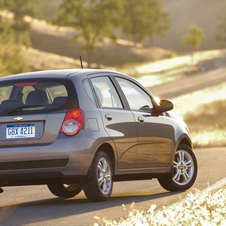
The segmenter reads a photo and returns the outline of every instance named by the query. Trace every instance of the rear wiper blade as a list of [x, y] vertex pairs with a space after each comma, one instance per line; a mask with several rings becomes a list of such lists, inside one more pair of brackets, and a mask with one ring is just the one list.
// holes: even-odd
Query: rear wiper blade
[[44, 106], [45, 108], [45, 105], [25, 105], [18, 107], [8, 111], [5, 113], [9, 115], [15, 113], [22, 111], [24, 110], [22, 109], [30, 108], [43, 107]]

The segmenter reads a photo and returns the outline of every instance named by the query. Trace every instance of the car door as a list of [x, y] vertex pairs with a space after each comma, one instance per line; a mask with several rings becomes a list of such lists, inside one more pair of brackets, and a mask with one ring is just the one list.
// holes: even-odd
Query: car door
[[91, 82], [98, 101], [99, 108], [102, 118], [105, 129], [107, 133], [113, 140], [117, 150], [118, 168], [121, 169], [128, 169], [135, 168], [136, 163], [137, 147], [137, 134], [136, 125], [135, 121], [134, 116], [125, 106], [118, 92], [109, 76], [107, 74], [98, 76], [91, 78]]
[[169, 166], [170, 162], [171, 154], [173, 146], [172, 147], [172, 142], [174, 134], [174, 128], [169, 124], [167, 116], [156, 114], [154, 110], [152, 97], [139, 86], [135, 83], [129, 80], [122, 78], [116, 77], [116, 79], [119, 84], [125, 95], [136, 122], [138, 139], [138, 144], [136, 168], [146, 168], [165, 167]]

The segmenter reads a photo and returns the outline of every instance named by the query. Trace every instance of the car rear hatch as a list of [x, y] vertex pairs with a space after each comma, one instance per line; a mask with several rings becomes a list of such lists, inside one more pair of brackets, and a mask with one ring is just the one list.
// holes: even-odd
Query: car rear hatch
[[6, 146], [29, 145], [40, 145], [53, 143], [57, 137], [60, 131], [65, 115], [69, 109], [78, 107], [77, 97], [74, 86], [71, 81], [64, 79], [51, 79], [28, 79], [4, 81], [0, 86], [0, 142], [1, 147]]

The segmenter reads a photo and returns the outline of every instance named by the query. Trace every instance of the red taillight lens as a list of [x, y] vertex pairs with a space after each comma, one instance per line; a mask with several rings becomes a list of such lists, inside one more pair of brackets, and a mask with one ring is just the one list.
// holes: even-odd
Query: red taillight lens
[[37, 84], [37, 82], [29, 82], [27, 83], [16, 83], [13, 85], [18, 86], [32, 86]]
[[66, 115], [60, 131], [61, 132], [65, 133], [66, 135], [71, 136], [75, 135], [82, 129], [84, 129], [85, 123], [84, 116], [84, 112], [80, 109], [70, 109], [67, 113]]

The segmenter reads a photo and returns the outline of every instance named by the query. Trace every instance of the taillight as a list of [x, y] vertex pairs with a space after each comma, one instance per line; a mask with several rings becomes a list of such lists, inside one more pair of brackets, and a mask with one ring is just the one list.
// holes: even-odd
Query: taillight
[[62, 132], [69, 136], [71, 136], [75, 135], [82, 129], [84, 129], [85, 122], [84, 117], [84, 112], [80, 109], [70, 109], [66, 114], [64, 121], [61, 128], [60, 132]]

